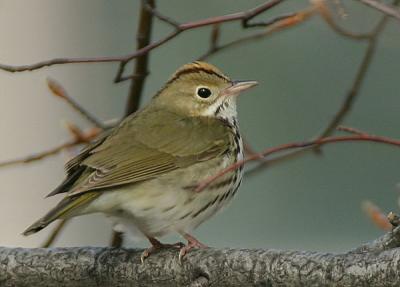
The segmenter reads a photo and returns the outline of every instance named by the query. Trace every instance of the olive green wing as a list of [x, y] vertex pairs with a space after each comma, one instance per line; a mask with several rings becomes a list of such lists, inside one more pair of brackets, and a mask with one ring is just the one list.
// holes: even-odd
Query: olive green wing
[[66, 163], [65, 167], [67, 175], [63, 182], [58, 186], [50, 193], [46, 196], [48, 197], [53, 196], [57, 194], [68, 192], [84, 174], [87, 169], [86, 165], [81, 165], [82, 161], [89, 156], [94, 149], [104, 142], [107, 137], [110, 133], [110, 131], [105, 131], [95, 140], [84, 148], [79, 154]]
[[67, 174], [71, 174], [81, 167], [81, 165], [82, 161], [90, 155], [92, 151], [104, 142], [106, 138], [110, 135], [111, 131], [107, 130], [102, 133], [94, 141], [89, 144], [79, 152], [80, 153], [70, 160], [65, 164], [65, 169], [67, 173]]
[[232, 135], [227, 127], [220, 121], [213, 119], [186, 118], [163, 111], [152, 111], [138, 116], [134, 115], [128, 118], [118, 127], [103, 135], [96, 141], [83, 150], [79, 155], [67, 163], [66, 167], [68, 175], [66, 179], [51, 195], [63, 192], [68, 192], [68, 196], [63, 199], [60, 203], [44, 216], [26, 229], [23, 235], [28, 235], [39, 231], [58, 218], [67, 218], [78, 212], [81, 207], [86, 205], [100, 195], [99, 191], [103, 189], [153, 178], [164, 173], [221, 155], [229, 149], [229, 143], [232, 139]]
[[72, 196], [90, 191], [103, 189], [138, 182], [156, 177], [165, 173], [215, 157], [222, 154], [228, 149], [231, 136], [229, 129], [219, 120], [204, 118], [189, 118], [161, 110], [153, 110], [142, 114], [137, 117], [127, 119], [116, 129], [97, 147], [90, 151], [90, 155], [83, 159], [79, 165], [89, 168], [92, 172], [77, 184], [71, 188], [69, 195]]

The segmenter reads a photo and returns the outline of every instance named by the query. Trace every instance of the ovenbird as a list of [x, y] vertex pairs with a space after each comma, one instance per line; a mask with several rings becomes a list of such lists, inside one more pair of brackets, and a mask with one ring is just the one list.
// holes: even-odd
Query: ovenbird
[[192, 187], [243, 158], [243, 146], [238, 127], [236, 104], [236, 97], [240, 92], [258, 84], [254, 81], [232, 81], [214, 66], [203, 62], [193, 62], [178, 69], [172, 77], [152, 99], [147, 106], [125, 119], [117, 126], [103, 135], [66, 164], [67, 177], [49, 196], [62, 193], [67, 194], [58, 204], [43, 217], [29, 227], [23, 234], [27, 235], [35, 233], [57, 219], [64, 219], [90, 213], [101, 212], [109, 216], [118, 224], [123, 224], [128, 231], [138, 232], [148, 238], [152, 246], [143, 253], [142, 260], [156, 249], [165, 246], [155, 238], [175, 231], [188, 240], [187, 246], [180, 246], [179, 259], [192, 248], [205, 246], [188, 233], [212, 216], [232, 199], [241, 183], [242, 175], [242, 168], [223, 175], [201, 192], [196, 192]]

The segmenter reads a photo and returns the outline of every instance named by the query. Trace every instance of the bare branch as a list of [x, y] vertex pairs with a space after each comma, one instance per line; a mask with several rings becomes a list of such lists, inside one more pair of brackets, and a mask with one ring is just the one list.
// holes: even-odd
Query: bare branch
[[258, 160], [262, 157], [266, 157], [274, 154], [289, 150], [295, 150], [307, 148], [314, 146], [321, 146], [327, 144], [343, 142], [352, 142], [357, 141], [382, 143], [395, 146], [400, 147], [400, 140], [391, 139], [391, 138], [367, 134], [363, 133], [364, 134], [359, 134], [347, 136], [336, 136], [320, 138], [313, 140], [283, 144], [275, 147], [269, 148], [259, 153], [254, 154], [244, 159], [233, 164], [214, 175], [206, 179], [195, 186], [195, 192], [201, 192], [217, 179], [226, 174], [237, 169], [247, 163], [253, 161]]
[[247, 16], [242, 19], [242, 26], [245, 28], [254, 27], [265, 26], [269, 26], [269, 24], [266, 24], [262, 22], [252, 23], [248, 22], [261, 13], [265, 11], [265, 9], [269, 10], [284, 1], [280, 0], [271, 0], [273, 1], [269, 1], [266, 3], [257, 7], [251, 11], [249, 11]]
[[0, 70], [2, 70], [13, 73], [16, 72], [32, 71], [51, 66], [55, 65], [66, 64], [89, 63], [97, 63], [116, 62], [120, 62], [123, 57], [118, 56], [116, 57], [98, 57], [76, 58], [53, 58], [55, 59], [41, 61], [33, 64], [27, 65], [21, 65], [17, 66], [2, 64], [0, 64]]
[[60, 144], [62, 145], [60, 145], [45, 151], [34, 154], [24, 157], [6, 161], [0, 162], [0, 168], [13, 165], [29, 163], [43, 159], [43, 158], [58, 154], [58, 153], [67, 148], [73, 147], [74, 146], [78, 144], [75, 140]]
[[[226, 15], [213, 17], [204, 19], [180, 24], [176, 21], [162, 14], [150, 5], [148, 1], [143, 0], [146, 8], [149, 12], [161, 20], [175, 27], [174, 31], [157, 41], [146, 45], [138, 49], [133, 53], [121, 56], [109, 57], [70, 58], [58, 58], [44, 61], [29, 65], [16, 66], [0, 64], [0, 69], [10, 72], [15, 72], [30, 71], [57, 64], [88, 63], [119, 62], [120, 63], [117, 74], [114, 81], [117, 82], [143, 77], [146, 75], [135, 73], [132, 75], [124, 77], [123, 73], [126, 66], [131, 60], [144, 55], [156, 48], [166, 43], [185, 31], [211, 25], [240, 20], [245, 28], [263, 26], [268, 26], [286, 18], [292, 18], [293, 14], [281, 15], [270, 21], [265, 22], [249, 23], [249, 20], [283, 2], [283, 0], [270, 0], [257, 7], [244, 11]], [[337, 26], [327, 18], [327, 23], [336, 31], [346, 36], [352, 37], [356, 39], [364, 39], [368, 36], [364, 35], [351, 34]], [[379, 5], [379, 8], [387, 11], [389, 6], [385, 5]], [[245, 41], [258, 38], [262, 35], [260, 34], [253, 37], [248, 37]], [[223, 48], [236, 45], [239, 41], [234, 43], [230, 43]], [[367, 2], [377, 2], [375, 1], [364, 1]]]
[[355, 286], [398, 286], [400, 279], [400, 229], [396, 228], [379, 239], [343, 254], [338, 254], [302, 251], [286, 251], [257, 249], [253, 250], [245, 249], [240, 250], [230, 249], [204, 249], [194, 250], [187, 255], [181, 265], [178, 261], [176, 249], [166, 249], [152, 255], [142, 264], [140, 260], [141, 250], [87, 247], [76, 248], [29, 249], [0, 247], [0, 286], [16, 286], [172, 286], [338, 286], [346, 287]]
[[0, 162], [0, 168], [20, 164], [24, 164], [29, 163], [43, 159], [50, 156], [55, 155], [66, 149], [71, 148], [84, 143], [88, 143], [92, 140], [99, 134], [100, 130], [96, 128], [94, 128], [82, 133], [78, 136], [74, 136], [74, 139], [42, 152], [41, 152], [24, 157], [7, 161]]
[[392, 229], [392, 226], [389, 221], [386, 215], [381, 211], [379, 207], [370, 201], [366, 201], [362, 202], [362, 208], [364, 212], [372, 223], [374, 223], [379, 229], [383, 230], [388, 231]]
[[179, 23], [173, 19], [161, 13], [154, 7], [155, 5], [154, 1], [146, 0], [142, 0], [142, 5], [154, 16], [160, 20], [168, 24], [177, 29], [179, 28], [180, 23]]
[[218, 45], [220, 39], [221, 31], [221, 26], [218, 24], [216, 24], [212, 26], [212, 28], [210, 40], [210, 51], [212, 51], [216, 49]]
[[244, 36], [227, 43], [219, 45], [213, 39], [214, 30], [212, 33], [209, 50], [197, 59], [202, 60], [209, 58], [217, 53], [244, 43], [252, 42], [256, 40], [261, 39], [274, 33], [290, 27], [295, 26], [307, 20], [317, 12], [320, 14], [325, 21], [331, 28], [333, 30], [340, 35], [355, 40], [368, 40], [372, 37], [372, 33], [363, 34], [359, 34], [348, 31], [342, 28], [334, 21], [330, 11], [327, 7], [325, 1], [313, 1], [313, 5], [309, 8], [301, 11], [291, 13], [284, 15], [280, 15], [272, 19], [267, 21], [248, 24], [244, 27], [267, 27], [267, 29], [261, 31], [253, 34]]
[[259, 32], [244, 36], [227, 43], [218, 45], [214, 39], [214, 30], [212, 33], [209, 50], [198, 58], [200, 60], [204, 60], [214, 55], [219, 52], [236, 46], [242, 44], [265, 38], [276, 32], [278, 32], [284, 29], [295, 26], [305, 21], [311, 17], [316, 10], [312, 7], [307, 9], [293, 13], [288, 14], [279, 16], [266, 22], [259, 22], [251, 25], [267, 27], [260, 32]]
[[341, 131], [348, 132], [348, 133], [361, 135], [366, 134], [366, 133], [358, 129], [352, 127], [342, 126], [338, 126], [336, 130]]
[[349, 31], [346, 30], [338, 25], [334, 19], [333, 20], [332, 14], [328, 8], [325, 1], [321, 0], [317, 1], [313, 1], [316, 8], [319, 12], [322, 17], [325, 21], [330, 27], [330, 28], [338, 34], [345, 37], [355, 40], [368, 40], [372, 37], [371, 33], [356, 33]]
[[293, 18], [292, 19], [299, 13], [297, 12], [295, 13], [290, 13], [282, 15], [280, 15], [276, 17], [266, 21], [257, 22], [253, 23], [246, 23], [244, 26], [244, 28], [257, 27], [265, 27], [270, 26], [278, 22], [280, 22], [289, 18]]
[[384, 3], [380, 1], [372, 0], [357, 0], [360, 2], [366, 5], [378, 10], [391, 17], [393, 17], [397, 19], [398, 20], [400, 20], [400, 11], [399, 9], [395, 7]]
[[[110, 125], [104, 125], [79, 104], [71, 98], [63, 87], [56, 81], [48, 77], [47, 81], [50, 91], [56, 96], [64, 100], [76, 111], [91, 123], [97, 127], [93, 128], [86, 132], [82, 132], [77, 126], [71, 123], [67, 123], [66, 126], [69, 131], [73, 136], [73, 140], [46, 151], [23, 158], [0, 163], [0, 168], [3, 167], [19, 164], [23, 164], [43, 159], [67, 149], [77, 146], [81, 144], [88, 143], [96, 137], [102, 131], [112, 126]], [[65, 226], [68, 220], [62, 220], [50, 234], [46, 240], [42, 245], [42, 247], [50, 247], [58, 236]]]
[[[42, 61], [31, 65], [26, 65], [16, 66], [0, 64], [0, 69], [9, 72], [19, 72], [36, 70], [41, 68], [59, 64], [86, 63], [120, 62], [120, 65], [114, 81], [119, 82], [136, 77], [136, 75], [125, 77], [123, 77], [123, 73], [126, 66], [131, 60], [146, 54], [152, 50], [166, 43], [185, 31], [195, 29], [206, 26], [235, 21], [246, 21], [268, 10], [284, 0], [270, 0], [254, 8], [244, 11], [220, 16], [212, 17], [200, 20], [179, 24], [174, 31], [159, 40], [149, 44], [139, 49], [132, 53], [123, 56], [107, 57], [74, 58], [57, 58], [55, 59]], [[156, 16], [160, 18], [161, 14], [158, 12]]]
[[[142, 251], [130, 251], [115, 249], [84, 248], [47, 250], [41, 249], [14, 249], [0, 248], [0, 286], [10, 286], [30, 284], [36, 286], [42, 284], [47, 286], [110, 285], [121, 286], [135, 284], [146, 286], [161, 285], [166, 286], [180, 284], [194, 286], [208, 286], [218, 282], [218, 286], [271, 285], [279, 284], [310, 286], [321, 282], [343, 286], [353, 286], [357, 284], [380, 286], [399, 283], [400, 274], [396, 268], [400, 261], [399, 241], [398, 230], [372, 243], [358, 248], [348, 253], [339, 255], [310, 252], [255, 250], [215, 250], [211, 249], [195, 252], [190, 254], [183, 268], [174, 261], [175, 253], [168, 251], [161, 253], [162, 257], [153, 256], [144, 265], [139, 265], [137, 253]], [[315, 14], [315, 7], [294, 13], [277, 16], [271, 20], [248, 23], [256, 16], [283, 2], [283, 0], [268, 1], [257, 7], [241, 12], [184, 23], [180, 23], [156, 10], [153, 0], [143, 0], [140, 15], [136, 51], [125, 56], [89, 58], [60, 58], [22, 66], [0, 65], [0, 69], [10, 72], [30, 71], [58, 64], [81, 63], [115, 62], [120, 64], [114, 82], [132, 80], [126, 111], [127, 115], [137, 110], [145, 79], [148, 73], [148, 53], [175, 38], [184, 31], [213, 25], [209, 50], [202, 58], [210, 56], [222, 50], [250, 41], [262, 38], [272, 33], [298, 24]], [[352, 128], [340, 128], [353, 135], [336, 137], [328, 137], [349, 111], [359, 91], [372, 58], [378, 36], [383, 29], [389, 16], [398, 18], [398, 10], [377, 1], [358, 0], [387, 14], [370, 34], [356, 34], [345, 30], [337, 25], [327, 10], [320, 9], [319, 12], [332, 29], [341, 35], [356, 40], [368, 40], [368, 48], [353, 85], [344, 103], [324, 133], [325, 137], [314, 140], [288, 144], [268, 149], [261, 153], [252, 153], [244, 160], [199, 184], [196, 191], [201, 191], [218, 177], [250, 161], [262, 159], [264, 166], [303, 153], [313, 147], [329, 143], [349, 141], [371, 141], [400, 146], [400, 142], [389, 138], [370, 135]], [[223, 22], [241, 21], [243, 28], [258, 27], [269, 27], [255, 33], [219, 46], [220, 27]], [[0, 166], [34, 161], [57, 153], [62, 150], [90, 140], [90, 136], [80, 131], [77, 127], [70, 124], [69, 128], [75, 139], [48, 151], [25, 158], [0, 164]], [[61, 97], [98, 127], [105, 128], [103, 124], [81, 107], [68, 96], [62, 87], [53, 81], [48, 84], [54, 94]], [[153, 16], [172, 26], [174, 31], [157, 41], [150, 43]], [[136, 58], [133, 75], [123, 76], [127, 63]], [[65, 222], [61, 221], [44, 246], [49, 246], [62, 228]], [[112, 246], [121, 246], [122, 238], [120, 233], [114, 233]], [[271, 159], [264, 157], [285, 151], [287, 153]], [[362, 272], [354, 272], [354, 267], [361, 268]], [[313, 1], [320, 4], [325, 1]]]
[[[347, 116], [360, 92], [361, 87], [365, 80], [366, 75], [371, 65], [372, 60], [375, 54], [376, 46], [378, 42], [379, 36], [385, 27], [389, 19], [389, 16], [384, 16], [369, 35], [368, 40], [368, 45], [363, 58], [351, 87], [346, 96], [345, 99], [333, 118], [326, 127], [320, 135], [320, 137], [325, 137], [331, 134], [336, 128], [344, 119]], [[400, 1], [399, 0], [395, 0], [393, 5], [398, 5]], [[325, 18], [329, 24], [331, 22], [325, 17]], [[359, 35], [361, 40], [364, 37]]]
[[[129, 90], [128, 101], [125, 108], [125, 116], [126, 116], [136, 111], [139, 107], [140, 100], [146, 77], [148, 74], [148, 66], [149, 54], [145, 54], [138, 57], [135, 63], [133, 75], [136, 75], [132, 79]], [[140, 12], [139, 22], [138, 29], [136, 35], [137, 46], [137, 50], [141, 49], [149, 45], [151, 36], [152, 27], [153, 19], [153, 14], [150, 12], [156, 9], [154, 9], [155, 5], [154, 0], [150, 0], [142, 2], [142, 6]], [[147, 7], [152, 9], [151, 11], [146, 8]]]
[[198, 57], [198, 60], [205, 60], [224, 50], [226, 50], [233, 47], [260, 39], [265, 37], [269, 35], [271, 33], [268, 31], [263, 31], [255, 33], [234, 40], [230, 42], [220, 45], [213, 45], [212, 41], [210, 44], [211, 44], [209, 50], [205, 53]]
[[106, 129], [107, 127], [102, 124], [96, 117], [91, 114], [83, 107], [79, 104], [72, 98], [71, 98], [63, 87], [55, 80], [51, 78], [47, 78], [47, 83], [50, 90], [53, 94], [54, 95], [64, 100], [76, 111], [82, 116], [95, 126], [101, 129]]
[[51, 246], [54, 242], [56, 238], [57, 238], [59, 234], [63, 229], [68, 221], [68, 219], [63, 219], [58, 222], [57, 221], [57, 226], [52, 230], [49, 236], [46, 240], [41, 246], [43, 248], [47, 248]]

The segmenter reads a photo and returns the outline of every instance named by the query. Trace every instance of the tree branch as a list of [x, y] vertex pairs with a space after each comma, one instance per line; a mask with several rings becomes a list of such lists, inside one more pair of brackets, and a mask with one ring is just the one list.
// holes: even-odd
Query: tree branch
[[75, 125], [67, 122], [66, 127], [73, 137], [73, 139], [54, 147], [44, 151], [19, 158], [6, 161], [0, 162], [0, 168], [7, 167], [19, 164], [24, 164], [38, 161], [57, 154], [64, 150], [83, 144], [87, 144], [97, 137], [101, 131], [112, 127], [108, 124], [104, 124], [69, 96], [65, 89], [56, 81], [53, 79], [47, 78], [48, 87], [52, 93], [52, 94], [63, 100], [71, 106], [76, 111], [87, 120], [95, 126], [95, 127], [83, 132]]
[[[345, 118], [349, 113], [356, 99], [360, 93], [361, 88], [365, 80], [367, 72], [369, 71], [373, 58], [375, 54], [377, 44], [381, 33], [384, 29], [389, 19], [390, 18], [385, 14], [375, 27], [371, 33], [366, 38], [366, 35], [358, 35], [358, 39], [364, 40], [365, 38], [368, 42], [368, 45], [358, 69], [350, 90], [348, 91], [344, 100], [338, 111], [335, 114], [333, 118], [319, 136], [320, 137], [325, 137], [331, 134], [335, 130], [337, 126], [341, 124]], [[329, 18], [324, 17], [326, 21], [336, 32], [340, 33], [344, 31], [337, 26], [333, 25], [334, 22], [330, 21], [329, 22]], [[398, 5], [400, 1], [396, 0], [392, 2], [394, 5]], [[352, 38], [357, 39], [356, 35], [354, 33]], [[321, 13], [323, 16], [327, 14]]]
[[25, 164], [40, 160], [57, 154], [67, 149], [77, 146], [81, 144], [87, 144], [99, 135], [100, 130], [96, 128], [92, 128], [86, 132], [81, 132], [79, 136], [75, 134], [73, 139], [57, 146], [41, 152], [29, 155], [25, 157], [4, 161], [0, 162], [0, 168], [7, 167], [19, 164]]
[[214, 55], [219, 52], [232, 48], [238, 45], [250, 42], [264, 38], [271, 35], [276, 32], [282, 31], [284, 29], [295, 26], [309, 19], [313, 15], [316, 10], [313, 7], [303, 10], [297, 12], [279, 16], [268, 21], [251, 24], [246, 24], [248, 25], [244, 27], [267, 27], [259, 32], [244, 36], [223, 44], [218, 44], [218, 41], [220, 32], [219, 26], [214, 26], [211, 33], [209, 50], [198, 58], [198, 60], [204, 60]]
[[41, 247], [46, 248], [50, 247], [63, 229], [68, 221], [68, 219], [63, 219], [57, 222], [57, 226], [51, 231], [47, 239], [42, 243]]
[[381, 211], [379, 207], [372, 202], [368, 200], [364, 201], [363, 200], [361, 207], [364, 212], [370, 221], [376, 225], [379, 229], [386, 231], [391, 230], [393, 226], [392, 225], [386, 215]]
[[[266, 149], [262, 152], [253, 154], [244, 159], [233, 164], [193, 186], [192, 186], [195, 192], [200, 192], [204, 190], [217, 179], [228, 173], [233, 171], [250, 162], [276, 154], [289, 151], [289, 153], [295, 151], [309, 150], [310, 147], [320, 146], [328, 144], [343, 142], [372, 142], [381, 143], [398, 147], [400, 147], [400, 140], [396, 140], [391, 138], [373, 135], [360, 131], [354, 135], [344, 136], [337, 136], [325, 137], [312, 140], [288, 143]], [[269, 162], [265, 160], [260, 164], [264, 165]], [[356, 130], [353, 128], [346, 128], [347, 131]]]
[[[54, 65], [61, 64], [86, 63], [93, 63], [116, 62], [120, 63], [114, 82], [119, 82], [136, 77], [134, 76], [123, 77], [123, 73], [127, 64], [132, 60], [148, 53], [154, 49], [168, 42], [180, 34], [185, 31], [207, 26], [234, 21], [241, 21], [244, 23], [262, 13], [283, 2], [285, 0], [270, 0], [254, 8], [245, 11], [202, 19], [188, 22], [177, 25], [174, 24], [175, 29], [169, 34], [157, 41], [148, 44], [127, 55], [108, 57], [69, 58], [58, 58], [42, 61], [34, 64], [17, 66], [0, 64], [0, 69], [9, 72], [16, 72], [31, 71]], [[170, 23], [176, 23], [176, 21], [166, 17], [163, 17], [161, 13], [157, 11], [155, 14], [159, 19], [167, 18]], [[149, 11], [154, 13], [155, 9], [146, 9]]]
[[379, 11], [389, 16], [398, 19], [396, 20], [400, 20], [400, 10], [395, 7], [389, 5], [375, 0], [358, 0], [358, 1]]
[[400, 230], [398, 226], [394, 231], [386, 234], [379, 239], [343, 254], [337, 254], [306, 251], [287, 251], [255, 249], [204, 249], [191, 251], [184, 259], [182, 265], [178, 262], [176, 249], [168, 249], [152, 255], [142, 265], [140, 260], [141, 250], [87, 247], [77, 248], [34, 249], [12, 248], [0, 247], [0, 286], [14, 286], [167, 286], [333, 286], [398, 286], [400, 279]]
[[76, 111], [88, 121], [96, 127], [103, 130], [108, 128], [107, 126], [103, 124], [103, 123], [90, 113], [83, 107], [71, 97], [70, 97], [65, 89], [55, 80], [51, 78], [47, 78], [47, 83], [48, 87], [54, 96], [64, 100], [67, 103]]
[[[137, 58], [134, 69], [133, 76], [131, 81], [129, 90], [128, 101], [125, 108], [125, 116], [126, 116], [138, 110], [141, 96], [146, 78], [148, 74], [148, 68], [149, 54], [147, 53]], [[154, 9], [155, 5], [154, 0], [150, 0], [148, 1], [142, 2], [142, 6], [140, 12], [140, 16], [139, 21], [138, 30], [136, 34], [137, 46], [138, 50], [150, 44], [153, 20], [153, 15], [150, 10], [146, 7], [146, 3], [150, 8]]]

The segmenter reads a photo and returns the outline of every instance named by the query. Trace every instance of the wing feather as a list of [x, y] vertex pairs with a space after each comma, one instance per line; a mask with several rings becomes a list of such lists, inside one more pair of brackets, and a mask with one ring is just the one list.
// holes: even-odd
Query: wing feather
[[[224, 153], [228, 148], [232, 136], [229, 129], [221, 122], [215, 119], [186, 118], [176, 114], [158, 110], [159, 111], [149, 111], [145, 114], [127, 119], [106, 138], [100, 143], [89, 150], [79, 163], [75, 161], [69, 165], [69, 169], [84, 165], [94, 170], [90, 174], [85, 173], [85, 179], [81, 179], [76, 185], [71, 188], [69, 195], [74, 196], [78, 194], [94, 190], [100, 190], [116, 186], [134, 183], [150, 179], [174, 170], [200, 162]], [[160, 122], [159, 118], [164, 119]]]

